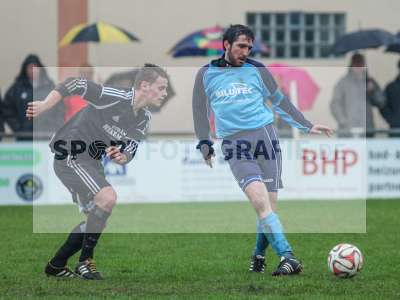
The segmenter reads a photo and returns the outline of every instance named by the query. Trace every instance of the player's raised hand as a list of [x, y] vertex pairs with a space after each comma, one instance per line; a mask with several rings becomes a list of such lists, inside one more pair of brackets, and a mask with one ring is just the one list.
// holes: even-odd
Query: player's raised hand
[[30, 120], [38, 116], [46, 110], [45, 103], [42, 101], [32, 101], [34, 102], [29, 102], [27, 105], [26, 113], [26, 117]]
[[320, 134], [324, 133], [325, 134], [329, 137], [333, 135], [334, 131], [334, 130], [329, 127], [324, 125], [317, 124], [313, 126], [310, 131], [311, 134]]
[[119, 147], [113, 146], [106, 148], [106, 154], [109, 159], [118, 164], [125, 164], [127, 161], [127, 157], [125, 154], [121, 153]]
[[62, 100], [62, 95], [56, 90], [52, 90], [47, 96], [45, 100], [41, 101], [37, 101], [29, 102], [27, 106], [26, 112], [26, 116], [29, 120], [38, 116], [42, 113], [49, 110], [53, 107], [60, 101]]

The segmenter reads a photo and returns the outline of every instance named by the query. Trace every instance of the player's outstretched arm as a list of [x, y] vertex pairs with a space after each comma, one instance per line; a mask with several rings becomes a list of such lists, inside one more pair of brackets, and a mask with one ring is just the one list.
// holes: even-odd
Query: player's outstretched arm
[[45, 100], [41, 101], [37, 101], [29, 102], [27, 106], [26, 115], [27, 119], [31, 119], [36, 117], [55, 106], [62, 98], [61, 94], [57, 91], [53, 89], [48, 95]]
[[35, 101], [28, 103], [26, 114], [27, 118], [30, 119], [34, 118], [53, 107], [66, 96], [88, 94], [89, 98], [98, 98], [98, 94], [102, 93], [101, 92], [102, 87], [92, 82], [89, 87], [87, 79], [70, 77], [63, 82], [59, 83], [48, 95], [44, 101]]
[[334, 130], [327, 126], [319, 124], [313, 124], [305, 118], [303, 114], [293, 106], [288, 98], [284, 97], [279, 106], [275, 107], [275, 111], [279, 114], [282, 119], [293, 127], [297, 128], [307, 133], [314, 134], [324, 134], [329, 137], [333, 135]]
[[269, 71], [263, 64], [253, 61], [253, 63], [258, 69], [265, 86], [269, 93], [268, 99], [271, 103], [275, 112], [279, 114], [280, 118], [290, 125], [290, 126], [298, 129], [306, 133], [310, 133], [314, 125], [304, 117], [304, 116], [291, 102], [282, 92], [279, 87], [272, 75]]
[[315, 124], [317, 125], [312, 125], [314, 126], [310, 129], [309, 133], [314, 134], [323, 134], [323, 133], [329, 137], [333, 136], [334, 130], [327, 126], [319, 124]]

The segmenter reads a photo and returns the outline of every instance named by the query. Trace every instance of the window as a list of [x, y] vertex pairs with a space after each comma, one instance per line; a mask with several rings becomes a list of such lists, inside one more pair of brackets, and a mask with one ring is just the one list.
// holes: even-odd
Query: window
[[247, 13], [247, 25], [254, 30], [255, 36], [263, 41], [267, 45], [270, 50], [268, 54], [264, 54], [264, 56], [274, 58], [325, 58], [330, 56], [330, 49], [336, 40], [345, 32], [346, 22], [346, 17], [344, 13], [320, 13], [298, 12], [281, 12], [277, 13]]

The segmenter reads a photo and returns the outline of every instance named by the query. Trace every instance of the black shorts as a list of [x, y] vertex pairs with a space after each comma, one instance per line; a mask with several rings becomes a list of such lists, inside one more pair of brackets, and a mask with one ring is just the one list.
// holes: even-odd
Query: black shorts
[[90, 162], [78, 159], [74, 160], [68, 155], [67, 159], [61, 160], [54, 159], [54, 170], [57, 176], [71, 193], [74, 202], [78, 204], [83, 211], [88, 210], [93, 203], [92, 201], [94, 197], [101, 189], [110, 185], [110, 183], [106, 180], [103, 167], [100, 161]]

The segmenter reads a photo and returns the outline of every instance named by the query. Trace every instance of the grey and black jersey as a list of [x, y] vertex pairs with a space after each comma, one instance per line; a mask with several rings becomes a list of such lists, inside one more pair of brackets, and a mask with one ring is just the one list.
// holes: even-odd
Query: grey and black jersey
[[[60, 144], [65, 149], [71, 150], [71, 143], [78, 141], [86, 147], [86, 154], [89, 150], [93, 150], [93, 145], [105, 145], [107, 146], [116, 145], [121, 147], [122, 152], [128, 155], [128, 162], [132, 159], [136, 152], [139, 142], [144, 139], [148, 129], [151, 114], [147, 109], [143, 108], [136, 112], [133, 111], [133, 107], [135, 93], [134, 89], [128, 90], [124, 90], [103, 86], [81, 78], [69, 78], [55, 88], [63, 97], [74, 95], [79, 95], [87, 101], [89, 105], [83, 109], [67, 122], [61, 129], [56, 132], [51, 141], [50, 146], [53, 152], [57, 154], [57, 149]], [[80, 157], [89, 159], [94, 157], [82, 154]]]

